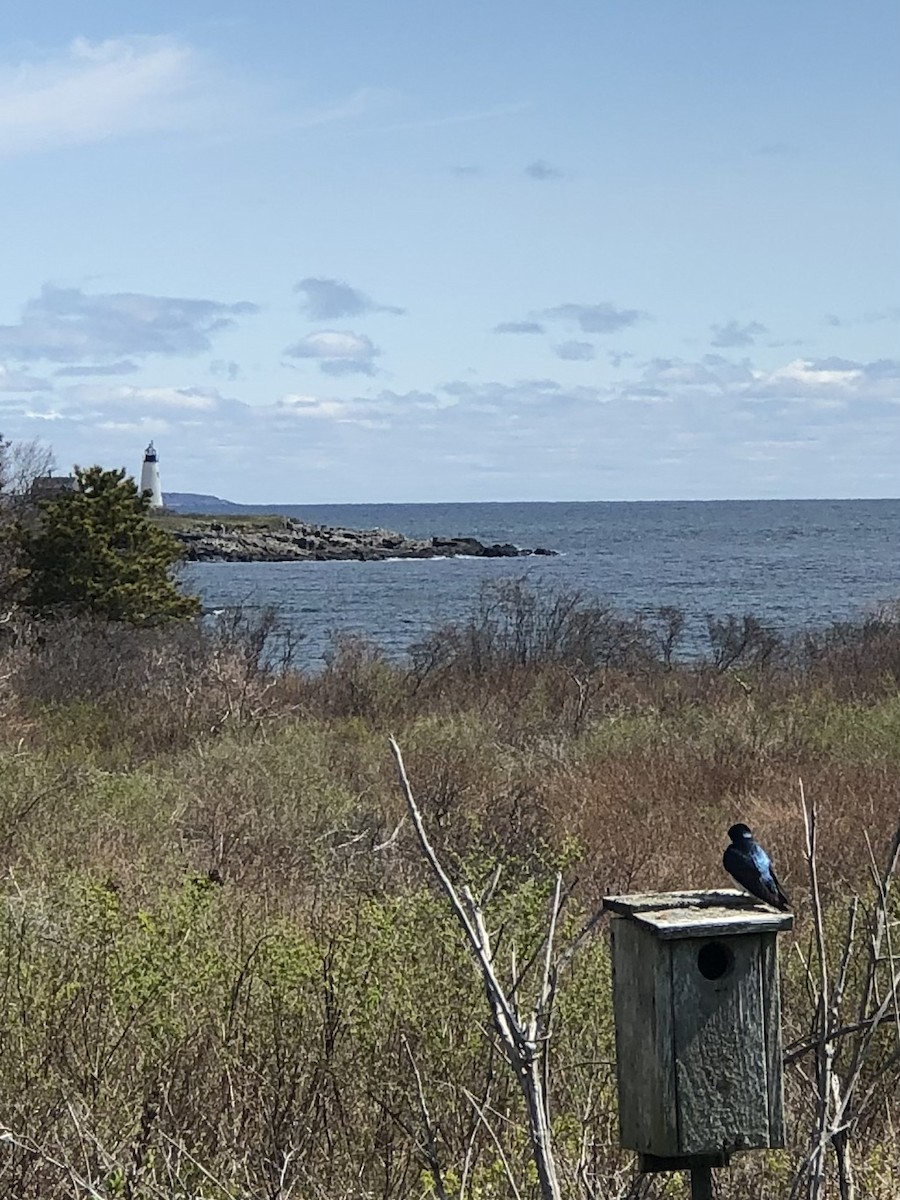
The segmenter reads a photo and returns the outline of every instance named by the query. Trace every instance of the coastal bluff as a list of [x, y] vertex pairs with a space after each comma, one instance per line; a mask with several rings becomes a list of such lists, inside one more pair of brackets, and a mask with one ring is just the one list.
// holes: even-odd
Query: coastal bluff
[[254, 518], [179, 516], [164, 518], [159, 522], [182, 544], [184, 560], [199, 562], [275, 562], [347, 560], [368, 561], [409, 558], [425, 559], [463, 556], [486, 558], [504, 558], [555, 555], [555, 551], [543, 548], [526, 549], [507, 543], [485, 543], [471, 536], [414, 538], [386, 529], [359, 530], [310, 524], [293, 518], [272, 516]]

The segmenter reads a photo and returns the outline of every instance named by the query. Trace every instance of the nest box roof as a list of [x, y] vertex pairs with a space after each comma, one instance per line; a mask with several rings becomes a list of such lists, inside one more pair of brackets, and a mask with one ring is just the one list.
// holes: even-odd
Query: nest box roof
[[603, 907], [618, 915], [626, 917], [651, 930], [661, 939], [697, 938], [786, 931], [793, 927], [793, 916], [770, 907], [733, 888], [709, 891], [684, 891], [634, 894], [604, 897]]

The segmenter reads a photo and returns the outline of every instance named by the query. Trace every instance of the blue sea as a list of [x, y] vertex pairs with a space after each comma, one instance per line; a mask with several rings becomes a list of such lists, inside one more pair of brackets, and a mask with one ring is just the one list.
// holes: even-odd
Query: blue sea
[[200, 594], [207, 609], [275, 606], [302, 639], [297, 665], [319, 668], [335, 633], [364, 634], [396, 658], [436, 623], [469, 613], [484, 582], [526, 574], [536, 587], [573, 589], [610, 602], [627, 614], [648, 613], [666, 604], [684, 609], [694, 646], [701, 646], [706, 614], [751, 613], [788, 632], [856, 616], [900, 595], [900, 500], [792, 501], [490, 503], [278, 506], [259, 511], [278, 512], [314, 523], [363, 529], [381, 527], [414, 536], [471, 535], [482, 540], [558, 550], [557, 558], [416, 560], [234, 564], [190, 564], [184, 568], [185, 583]]

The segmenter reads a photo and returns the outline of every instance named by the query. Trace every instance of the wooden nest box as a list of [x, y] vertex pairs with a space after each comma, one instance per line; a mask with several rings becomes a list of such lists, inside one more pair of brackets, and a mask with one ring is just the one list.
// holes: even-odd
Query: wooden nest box
[[731, 1151], [783, 1147], [784, 1135], [781, 1031], [776, 934], [792, 927], [792, 918], [732, 890], [712, 892], [679, 892], [606, 897], [603, 906], [612, 911], [612, 966], [621, 1144], [640, 1153], [642, 1170], [670, 1170], [695, 1163], [724, 1166]]

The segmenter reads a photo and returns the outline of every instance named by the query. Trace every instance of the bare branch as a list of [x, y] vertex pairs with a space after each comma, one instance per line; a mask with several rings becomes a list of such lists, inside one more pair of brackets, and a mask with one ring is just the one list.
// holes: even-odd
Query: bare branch
[[512, 1173], [501, 1143], [483, 1108], [471, 1092], [464, 1088], [463, 1092], [478, 1114], [479, 1118], [493, 1141], [504, 1170], [515, 1200], [521, 1200], [521, 1196]]
[[402, 1038], [403, 1046], [412, 1067], [416, 1083], [419, 1106], [426, 1138], [425, 1154], [435, 1187], [436, 1194], [440, 1200], [447, 1200], [437, 1147], [437, 1140], [426, 1099], [421, 1075], [405, 1034]]
[[[390, 744], [397, 765], [401, 785], [421, 850], [445, 894], [478, 963], [496, 1031], [526, 1104], [529, 1121], [529, 1137], [543, 1200], [561, 1200], [548, 1115], [546, 1070], [548, 1061], [549, 1017], [556, 974], [553, 964], [553, 945], [563, 895], [561, 877], [557, 876], [548, 932], [541, 945], [545, 947], [543, 971], [538, 999], [526, 1021], [521, 1017], [515, 991], [518, 982], [516, 968], [513, 961], [513, 991], [504, 991], [495, 969], [491, 938], [484, 916], [483, 905], [466, 885], [458, 891], [440, 861], [428, 838], [421, 812], [415, 800], [398, 744], [392, 736]], [[516, 1197], [518, 1193], [499, 1143], [489, 1123], [484, 1123], [495, 1140]], [[496, 870], [484, 894], [488, 899], [495, 890], [498, 876]], [[477, 1101], [467, 1092], [470, 1101], [477, 1106]]]
[[393, 847], [396, 843], [405, 821], [405, 815], [397, 823], [393, 831], [387, 839], [373, 846], [373, 852], [380, 852]]

